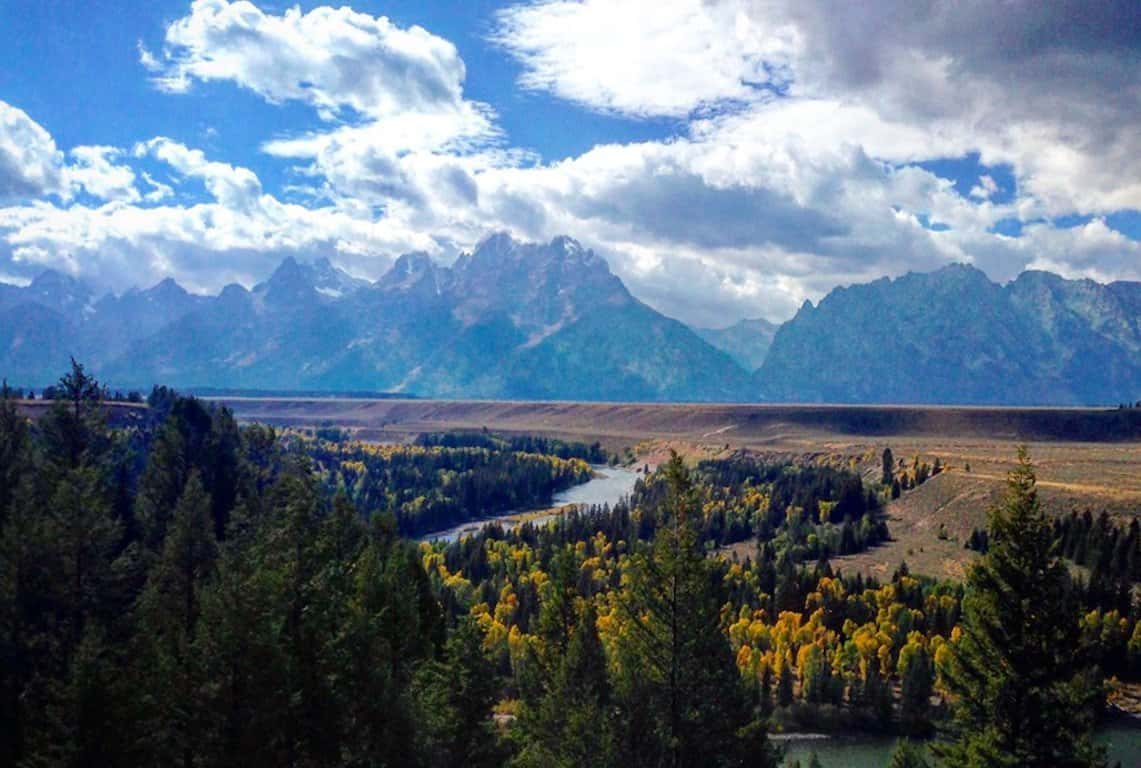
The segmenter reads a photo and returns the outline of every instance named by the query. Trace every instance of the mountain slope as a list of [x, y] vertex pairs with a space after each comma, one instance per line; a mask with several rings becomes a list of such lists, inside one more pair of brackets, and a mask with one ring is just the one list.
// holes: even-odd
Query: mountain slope
[[835, 289], [815, 307], [808, 303], [778, 331], [763, 366], [754, 377], [764, 400], [854, 403], [1079, 404], [1115, 403], [1141, 392], [1141, 360], [1134, 284], [1118, 283], [1106, 286], [1090, 281], [1068, 281], [1051, 274], [1028, 272], [1006, 287], [993, 283], [976, 268], [953, 264], [935, 272]]
[[231, 284], [216, 296], [191, 295], [173, 281], [97, 300], [81, 281], [49, 270], [26, 287], [0, 285], [0, 372], [16, 387], [53, 382], [73, 354], [115, 387], [147, 388], [153, 383], [198, 387], [331, 391], [391, 391], [433, 397], [657, 401], [742, 401], [991, 404], [1113, 404], [1141, 399], [1141, 283], [1098, 283], [1031, 271], [1002, 287], [971, 266], [953, 265], [934, 272], [835, 289], [816, 306], [808, 303], [779, 330], [762, 320], [747, 320], [725, 329], [696, 331], [653, 310], [633, 297], [603, 259], [568, 237], [537, 245], [494, 234], [448, 268], [422, 253], [405, 254], [375, 284], [355, 278], [322, 259], [308, 264], [287, 257], [269, 278], [250, 289]]
[[269, 279], [249, 291], [234, 285], [134, 344], [116, 360], [98, 370], [111, 380], [145, 387], [155, 380], [183, 386], [283, 389], [394, 391], [441, 397], [457, 397], [640, 400], [739, 400], [749, 396], [749, 377], [724, 353], [717, 351], [682, 324], [661, 315], [633, 298], [603, 259], [570, 238], [560, 237], [546, 244], [520, 243], [505, 235], [493, 235], [446, 268], [422, 254], [406, 254], [375, 284], [362, 284], [322, 261], [308, 266], [287, 258]]
[[779, 326], [761, 318], [743, 319], [731, 326], [719, 329], [694, 328], [695, 333], [714, 347], [726, 353], [746, 371], [755, 371], [762, 365]]

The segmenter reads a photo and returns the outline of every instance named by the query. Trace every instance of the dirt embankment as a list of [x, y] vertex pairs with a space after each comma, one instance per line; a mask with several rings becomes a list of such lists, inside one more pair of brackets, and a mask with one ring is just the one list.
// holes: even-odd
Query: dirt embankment
[[875, 438], [904, 437], [951, 437], [1011, 441], [1141, 441], [1141, 410], [887, 406], [742, 405], [476, 401], [313, 399], [291, 398], [223, 398], [239, 418], [298, 426], [332, 424], [376, 432], [406, 433], [426, 430], [483, 428], [601, 438], [690, 440], [694, 442], [760, 445], [789, 442], [809, 444], [822, 439], [861, 436]]

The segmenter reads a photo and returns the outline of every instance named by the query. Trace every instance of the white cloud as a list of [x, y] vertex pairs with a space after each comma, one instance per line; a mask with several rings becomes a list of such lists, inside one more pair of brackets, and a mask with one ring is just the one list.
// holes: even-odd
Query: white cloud
[[[335, 123], [299, 134], [279, 136], [265, 142], [262, 149], [272, 157], [301, 162], [298, 170], [316, 182], [308, 191], [314, 199], [327, 199], [352, 210], [394, 213], [399, 208], [422, 207], [432, 198], [445, 205], [464, 204], [472, 186], [466, 168], [508, 162], [516, 155], [492, 149], [502, 138], [489, 106], [463, 98], [464, 65], [452, 43], [419, 27], [399, 28], [384, 17], [374, 17], [343, 8], [318, 7], [305, 14], [295, 7], [275, 17], [246, 2], [196, 0], [189, 14], [168, 26], [161, 62], [143, 48], [143, 61], [155, 72], [160, 86], [173, 91], [187, 90], [194, 80], [230, 80], [273, 103], [295, 100], [312, 106], [323, 120]], [[228, 183], [225, 173], [206, 183]]]
[[978, 184], [973, 186], [969, 194], [973, 198], [983, 200], [988, 199], [998, 192], [999, 188], [994, 179], [990, 175], [984, 174], [980, 176]]
[[[968, 3], [951, 9], [936, 0], [882, 0], [839, 4], [817, 0], [667, 0], [649, 9], [643, 4], [618, 0], [522, 3], [502, 11], [495, 38], [524, 65], [523, 84], [596, 109], [643, 115], [684, 115], [696, 107], [734, 98], [752, 102], [743, 120], [757, 122], [756, 131], [773, 132], [770, 121], [792, 126], [786, 140], [830, 147], [845, 143], [861, 146], [870, 157], [903, 161], [960, 156], [978, 150], [986, 163], [1011, 163], [1023, 194], [1035, 198], [1043, 215], [1141, 208], [1141, 133], [1133, 128], [1141, 118], [1141, 81], [1135, 35], [1138, 14], [1135, 0], [1107, 0], [1101, 3]], [[743, 85], [750, 71], [775, 69], [789, 82], [786, 96], [760, 108]]]
[[158, 181], [152, 177], [149, 173], [143, 172], [141, 176], [150, 189], [144, 194], [143, 199], [149, 203], [156, 203], [168, 199], [174, 195], [174, 190], [172, 186]]
[[23, 111], [0, 100], [0, 202], [18, 201], [63, 191], [61, 172], [63, 157], [50, 134]]
[[[0, 208], [0, 259], [25, 276], [49, 266], [91, 278], [100, 288], [122, 290], [133, 284], [148, 284], [172, 275], [192, 290], [215, 290], [234, 280], [250, 285], [266, 276], [286, 254], [309, 258], [333, 255], [347, 265], [364, 264], [368, 273], [376, 274], [390, 264], [390, 256], [410, 247], [434, 247], [430, 238], [404, 229], [398, 221], [379, 220], [334, 206], [310, 207], [284, 202], [264, 191], [258, 177], [248, 169], [210, 160], [200, 151], [162, 137], [138, 145], [132, 154], [162, 163], [178, 180], [200, 180], [210, 200], [192, 205], [167, 204], [144, 207], [122, 200], [96, 205], [74, 203], [66, 207], [39, 200], [28, 205]], [[155, 203], [168, 194], [169, 187], [145, 176]]]
[[182, 176], [201, 180], [209, 193], [224, 207], [237, 211], [248, 210], [258, 204], [263, 195], [262, 186], [256, 175], [248, 169], [208, 160], [201, 150], [191, 149], [180, 143], [164, 137], [158, 137], [135, 146], [134, 154], [139, 157], [148, 155], [165, 163]]
[[374, 118], [396, 115], [408, 111], [431, 113], [453, 111], [461, 104], [465, 67], [453, 44], [418, 27], [399, 28], [383, 17], [374, 17], [346, 8], [319, 7], [305, 14], [296, 6], [277, 16], [265, 13], [248, 1], [195, 0], [188, 15], [171, 23], [166, 31], [161, 58], [141, 47], [140, 56], [143, 65], [155, 71], [156, 82], [167, 91], [180, 92], [189, 89], [193, 81], [232, 81], [274, 103], [297, 101], [312, 105], [326, 120], [348, 110]]
[[493, 40], [516, 57], [525, 67], [519, 83], [525, 88], [550, 91], [560, 97], [596, 109], [630, 115], [684, 117], [696, 109], [736, 101], [750, 102], [761, 96], [760, 86], [784, 86], [788, 78], [787, 60], [798, 43], [795, 28], [772, 23], [748, 12], [749, 3], [742, 0], [660, 0], [651, 6], [637, 0], [562, 0], [519, 4], [499, 11]]
[[137, 202], [142, 198], [135, 185], [136, 179], [135, 172], [127, 165], [117, 162], [122, 154], [117, 148], [105, 146], [81, 146], [74, 148], [67, 153], [72, 163], [63, 171], [69, 186], [73, 191], [83, 190], [88, 194], [103, 201], [117, 200], [127, 202]]
[[[607, 257], [635, 295], [665, 312], [702, 325], [725, 325], [742, 316], [788, 317], [805, 298], [818, 299], [833, 286], [968, 260], [1002, 281], [1031, 266], [1100, 279], [1137, 277], [1141, 246], [1098, 219], [1070, 230], [1037, 221], [1067, 213], [1101, 214], [1141, 206], [1138, 83], [1123, 76], [1121, 44], [1096, 15], [1115, 3], [1098, 4], [1085, 25], [1064, 26], [1052, 4], [1014, 4], [1002, 14], [984, 3], [967, 4], [948, 15], [922, 1], [886, 0], [844, 5], [786, 0], [663, 0], [652, 7], [630, 0], [529, 2], [502, 11], [493, 38], [523, 63], [523, 84], [597, 111], [623, 116], [681, 118], [669, 140], [599, 145], [574, 157], [548, 163], [508, 143], [491, 108], [464, 97], [465, 66], [450, 41], [342, 7], [269, 13], [245, 2], [198, 1], [167, 29], [161, 52], [140, 47], [140, 60], [166, 90], [188, 90], [200, 82], [229, 81], [273, 103], [300, 102], [317, 115], [309, 129], [265, 139], [262, 149], [272, 161], [293, 164], [288, 203], [250, 171], [165, 137], [142, 141], [129, 152], [80, 147], [62, 156], [49, 135], [18, 110], [0, 111], [0, 198], [19, 184], [18, 202], [54, 192], [63, 200], [0, 209], [0, 268], [25, 276], [34, 262], [100, 277], [104, 283], [141, 282], [172, 274], [194, 289], [261, 279], [283, 255], [331, 255], [358, 274], [377, 277], [396, 253], [424, 249], [444, 261], [497, 228], [534, 240], [570, 233]], [[1009, 199], [985, 168], [968, 194], [916, 163], [974, 153], [985, 167], [1008, 163], [1016, 180]], [[1022, 237], [997, 236], [992, 228], [1006, 218], [1023, 222]], [[36, 140], [4, 143], [14, 123]], [[70, 189], [83, 190], [102, 205], [66, 199]], [[1028, 29], [1045, 29], [1056, 43], [1044, 46]], [[10, 160], [15, 145], [37, 162]]]

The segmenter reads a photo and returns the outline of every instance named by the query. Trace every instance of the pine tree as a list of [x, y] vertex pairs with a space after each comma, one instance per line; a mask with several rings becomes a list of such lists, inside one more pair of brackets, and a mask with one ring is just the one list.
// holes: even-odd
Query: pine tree
[[533, 667], [539, 679], [528, 684], [519, 718], [517, 738], [522, 749], [512, 765], [539, 768], [571, 768], [582, 765], [605, 767], [615, 765], [610, 710], [611, 693], [603, 647], [597, 632], [595, 612], [591, 604], [580, 600], [577, 615], [564, 649], [557, 651], [551, 665], [539, 666], [539, 658], [535, 658]]
[[[338, 515], [348, 515], [351, 508], [343, 497], [334, 504], [333, 516], [324, 525], [329, 540], [340, 538], [350, 559], [344, 563], [353, 575], [350, 594], [342, 598], [348, 610], [339, 632], [333, 634], [333, 644], [321, 653], [330, 665], [334, 692], [342, 710], [342, 753], [348, 755], [352, 764], [373, 765], [414, 765], [417, 759], [415, 733], [417, 723], [409, 692], [415, 666], [434, 656], [441, 642], [439, 609], [428, 588], [427, 579], [412, 547], [395, 537], [394, 530], [374, 524], [363, 550], [352, 556], [354, 534], [339, 536], [334, 532], [346, 526], [335, 522]], [[338, 569], [336, 558], [327, 559], [326, 572]]]
[[72, 370], [61, 378], [57, 387], [60, 397], [37, 425], [44, 438], [48, 455], [56, 464], [75, 468], [86, 458], [92, 464], [92, 454], [100, 451], [106, 444], [106, 414], [100, 403], [104, 393], [104, 387], [84, 370], [84, 366], [71, 359]]
[[1080, 645], [1079, 616], [1068, 571], [1056, 552], [1052, 523], [1040, 506], [1035, 487], [1035, 475], [1025, 450], [1020, 448], [1017, 467], [1009, 474], [1007, 493], [1002, 503], [989, 512], [990, 548], [970, 569], [963, 604], [962, 639], [952, 646], [952, 658], [944, 673], [953, 708], [952, 723], [940, 750], [947, 766], [1016, 766], [1034, 768], [1091, 766], [1103, 763], [1090, 741], [1094, 708], [1101, 691], [1084, 660]]
[[321, 526], [321, 503], [308, 462], [300, 461], [290, 467], [270, 494], [270, 511], [260, 546], [259, 558], [274, 586], [273, 600], [281, 625], [279, 641], [285, 663], [283, 671], [286, 700], [279, 735], [288, 762], [329, 762], [337, 752], [336, 708], [330, 705], [332, 699], [331, 680], [324, 663], [323, 651], [326, 646], [331, 594], [326, 593], [320, 575], [325, 563], [319, 546]]
[[8, 398], [0, 398], [0, 529], [8, 517], [18, 486], [29, 470], [29, 440], [27, 420], [19, 414], [14, 403]]
[[106, 631], [115, 618], [110, 607], [119, 603], [114, 563], [121, 530], [110, 512], [103, 475], [96, 467], [81, 465], [75, 468], [55, 467], [15, 503], [3, 535], [4, 572], [3, 590], [11, 595], [15, 632], [5, 639], [20, 667], [13, 670], [17, 692], [16, 752], [72, 764], [97, 764], [120, 751], [115, 744], [121, 731], [111, 725], [118, 708], [118, 681], [112, 671], [119, 650], [106, 641]]
[[923, 746], [907, 739], [900, 739], [894, 748], [888, 768], [930, 768], [930, 764], [926, 758], [926, 751]]
[[417, 727], [417, 754], [423, 765], [435, 768], [475, 768], [497, 766], [502, 762], [491, 716], [491, 710], [497, 688], [492, 665], [482, 649], [482, 638], [473, 620], [463, 619], [446, 642], [442, 659], [429, 661], [417, 671], [413, 685]]
[[231, 518], [228, 538], [221, 548], [214, 577], [204, 585], [196, 641], [204, 667], [203, 710], [206, 717], [202, 745], [203, 763], [210, 765], [241, 765], [253, 768], [269, 768], [283, 764], [285, 755], [278, 729], [284, 720], [285, 661], [279, 640], [280, 619], [275, 593], [277, 586], [272, 572], [261, 567], [260, 526], [244, 505], [240, 505]]
[[663, 469], [669, 489], [651, 554], [636, 554], [629, 559], [626, 587], [619, 598], [622, 618], [628, 625], [618, 649], [618, 665], [624, 672], [617, 685], [620, 702], [627, 716], [622, 729], [648, 726], [648, 742], [620, 756], [623, 763], [675, 767], [695, 765], [726, 766], [776, 764], [721, 627], [720, 574], [704, 554], [698, 533], [697, 504], [692, 482], [682, 460], [675, 454]]
[[143, 736], [146, 742], [145, 750], [154, 764], [180, 763], [185, 768], [193, 767], [205, 727], [199, 693], [204, 676], [196, 634], [204, 588], [213, 575], [217, 559], [210, 500], [197, 473], [193, 473], [173, 512], [161, 555], [151, 571], [140, 601], [140, 639], [143, 645], [137, 656], [141, 669], [140, 680], [144, 690]]
[[927, 735], [931, 728], [929, 718], [930, 698], [933, 691], [934, 677], [934, 669], [930, 655], [926, 647], [918, 643], [909, 643], [901, 650], [899, 662], [901, 683], [900, 724], [903, 732], [910, 736], [922, 737]]

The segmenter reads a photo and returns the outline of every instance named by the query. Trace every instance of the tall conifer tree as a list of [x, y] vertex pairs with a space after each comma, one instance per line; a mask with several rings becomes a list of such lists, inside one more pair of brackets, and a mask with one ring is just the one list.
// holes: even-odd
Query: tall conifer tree
[[1103, 764], [1090, 739], [1099, 687], [1085, 660], [1080, 641], [1079, 610], [1067, 569], [1056, 551], [1052, 522], [1039, 504], [1034, 469], [1022, 447], [1016, 468], [1009, 474], [1005, 499], [990, 512], [990, 550], [970, 570], [963, 605], [963, 632], [944, 675], [954, 706], [947, 742], [940, 747], [945, 765], [969, 767], [1074, 768]]
[[618, 683], [620, 700], [627, 717], [620, 729], [649, 728], [647, 743], [629, 744], [621, 762], [641, 766], [757, 766], [776, 765], [762, 726], [743, 684], [721, 626], [722, 586], [714, 564], [706, 558], [699, 537], [700, 514], [690, 475], [682, 460], [675, 453], [664, 469], [669, 489], [652, 552], [631, 557], [628, 581], [620, 599], [623, 618], [628, 624], [618, 651], [618, 664], [623, 674]]

